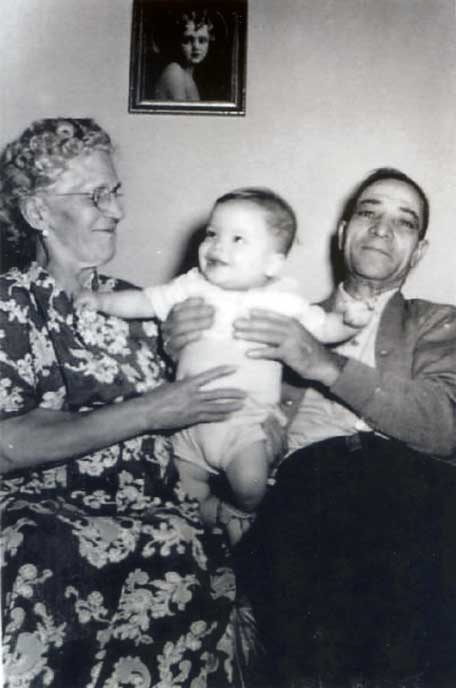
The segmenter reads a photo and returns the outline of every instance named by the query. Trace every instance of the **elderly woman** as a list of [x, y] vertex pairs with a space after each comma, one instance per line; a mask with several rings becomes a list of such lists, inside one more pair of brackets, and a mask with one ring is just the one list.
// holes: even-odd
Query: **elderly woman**
[[36, 122], [6, 148], [0, 160], [2, 242], [11, 241], [23, 252], [36, 248], [35, 259], [24, 269], [13, 269], [0, 278], [1, 400], [0, 464], [3, 472], [2, 493], [3, 556], [2, 593], [5, 686], [105, 687], [130, 686], [229, 686], [235, 682], [233, 639], [234, 582], [223, 541], [203, 533], [196, 504], [186, 499], [175, 479], [166, 432], [195, 422], [220, 420], [242, 405], [243, 394], [237, 389], [201, 390], [201, 386], [231, 372], [221, 367], [179, 383], [165, 382], [165, 367], [157, 351], [157, 329], [154, 321], [128, 323], [113, 317], [74, 310], [73, 299], [84, 286], [96, 290], [123, 289], [123, 284], [96, 271], [114, 255], [117, 225], [123, 216], [120, 182], [112, 160], [113, 148], [108, 135], [92, 119], [50, 119]]

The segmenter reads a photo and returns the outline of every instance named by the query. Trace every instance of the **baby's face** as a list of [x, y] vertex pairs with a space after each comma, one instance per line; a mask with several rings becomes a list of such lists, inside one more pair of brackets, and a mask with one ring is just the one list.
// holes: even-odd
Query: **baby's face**
[[199, 247], [199, 262], [201, 271], [208, 281], [224, 289], [237, 290], [244, 290], [265, 285], [270, 277], [275, 274], [277, 265], [283, 257], [277, 252], [276, 239], [268, 227], [266, 212], [249, 201], [233, 200], [216, 206], [213, 211], [206, 232], [206, 237]]

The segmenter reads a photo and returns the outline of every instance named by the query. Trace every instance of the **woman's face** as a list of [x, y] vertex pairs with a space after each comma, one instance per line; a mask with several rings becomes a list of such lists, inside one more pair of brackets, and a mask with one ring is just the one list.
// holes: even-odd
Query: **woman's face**
[[52, 186], [39, 194], [42, 205], [47, 233], [46, 244], [50, 257], [71, 269], [77, 270], [88, 267], [97, 267], [109, 261], [115, 253], [117, 225], [124, 215], [120, 199], [120, 183], [110, 154], [99, 149], [89, 153], [79, 155], [69, 162], [66, 169]]
[[190, 20], [187, 24], [180, 42], [181, 50], [185, 60], [190, 65], [197, 65], [204, 61], [207, 55], [209, 47], [209, 31], [207, 25], [203, 25], [198, 28], [196, 27], [194, 22]]

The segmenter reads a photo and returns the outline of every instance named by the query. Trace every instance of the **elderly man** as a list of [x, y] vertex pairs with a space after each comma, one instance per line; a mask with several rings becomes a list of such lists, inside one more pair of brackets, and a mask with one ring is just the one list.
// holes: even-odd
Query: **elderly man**
[[[251, 356], [281, 360], [296, 376], [302, 387], [285, 387], [284, 404], [291, 418], [289, 433], [289, 454], [278, 470], [276, 481], [262, 505], [255, 524], [239, 546], [240, 572], [255, 607], [270, 663], [260, 686], [372, 686], [441, 688], [456, 685], [456, 570], [452, 527], [456, 498], [454, 469], [448, 461], [456, 446], [456, 308], [402, 297], [401, 286], [427, 250], [428, 201], [420, 185], [398, 170], [382, 168], [369, 175], [346, 202], [339, 229], [339, 246], [345, 262], [345, 278], [324, 306], [344, 308], [347, 319], [364, 324], [357, 336], [332, 350], [320, 345], [297, 321], [273, 313], [257, 312], [237, 323], [235, 336], [262, 344], [261, 349], [252, 345]], [[199, 335], [198, 329], [206, 326], [212, 314], [204, 305], [192, 303], [177, 309], [167, 327], [177, 348]]]
[[332, 351], [320, 345], [296, 322], [271, 314], [258, 313], [239, 324], [237, 335], [268, 346], [251, 354], [280, 359], [307, 383], [304, 393], [285, 392], [287, 408], [297, 407], [289, 429], [290, 454], [279, 468], [276, 483], [263, 504], [255, 527], [243, 543], [259, 619], [280, 685], [293, 685], [295, 678], [314, 677], [324, 686], [351, 686], [358, 678], [360, 685], [450, 687], [456, 664], [456, 609], [450, 571], [455, 572], [452, 553], [451, 520], [456, 468], [443, 463], [456, 446], [456, 308], [403, 298], [400, 287], [425, 253], [429, 206], [423, 190], [411, 179], [397, 170], [379, 169], [364, 180], [347, 201], [339, 228], [339, 247], [343, 253], [346, 277], [326, 303], [328, 308], [337, 300], [350, 318], [366, 318], [359, 335]]

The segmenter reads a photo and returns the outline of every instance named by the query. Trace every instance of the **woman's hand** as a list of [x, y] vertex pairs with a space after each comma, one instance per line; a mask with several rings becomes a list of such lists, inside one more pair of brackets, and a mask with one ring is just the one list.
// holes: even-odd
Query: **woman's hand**
[[224, 421], [228, 415], [242, 407], [245, 393], [237, 388], [200, 389], [206, 384], [231, 374], [235, 369], [231, 366], [221, 366], [182, 381], [163, 384], [142, 395], [120, 403], [113, 403], [86, 413], [59, 411], [37, 408], [25, 414], [1, 421], [0, 442], [0, 473], [53, 462], [70, 457], [82, 455], [99, 450], [116, 443], [149, 432], [174, 429], [201, 422]]
[[181, 351], [186, 345], [199, 339], [203, 330], [207, 329], [212, 325], [214, 316], [214, 311], [213, 307], [204, 302], [203, 298], [197, 298], [193, 297], [182, 302], [173, 307], [166, 320], [162, 325], [162, 331], [163, 345], [166, 352], [174, 361], [178, 358]]
[[260, 348], [253, 348], [246, 353], [250, 357], [277, 360], [288, 366], [304, 379], [317, 381], [329, 387], [333, 384], [339, 375], [341, 368], [340, 357], [328, 350], [309, 333], [296, 319], [281, 315], [275, 312], [255, 309], [250, 312], [249, 318], [238, 318], [234, 324], [234, 337], [262, 344]]
[[204, 385], [231, 374], [236, 370], [233, 366], [218, 366], [202, 373], [173, 383], [165, 383], [147, 393], [142, 397], [144, 406], [146, 430], [161, 430], [180, 429], [198, 423], [224, 421], [232, 413], [241, 409], [246, 395], [244, 391], [237, 388], [220, 387], [220, 388], [203, 389]]

